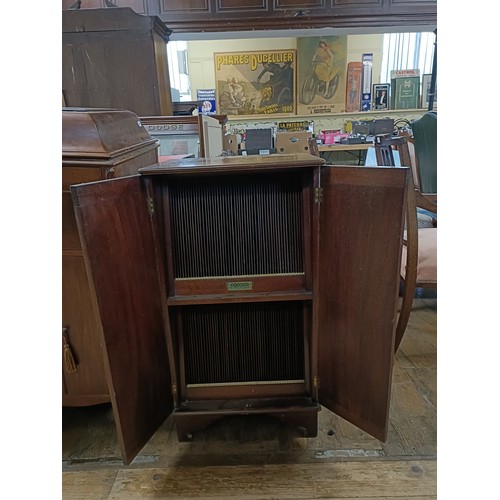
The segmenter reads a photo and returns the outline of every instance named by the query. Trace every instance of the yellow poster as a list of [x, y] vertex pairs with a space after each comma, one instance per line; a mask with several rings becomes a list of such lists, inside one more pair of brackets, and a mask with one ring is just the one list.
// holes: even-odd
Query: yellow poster
[[297, 51], [298, 55], [297, 68], [297, 115], [314, 115], [334, 113], [345, 111], [346, 81], [347, 36], [330, 36], [328, 37], [306, 37], [297, 39]]
[[246, 52], [214, 53], [216, 87], [217, 109], [219, 114], [232, 115], [295, 115], [295, 78], [296, 50], [292, 49], [281, 50]]

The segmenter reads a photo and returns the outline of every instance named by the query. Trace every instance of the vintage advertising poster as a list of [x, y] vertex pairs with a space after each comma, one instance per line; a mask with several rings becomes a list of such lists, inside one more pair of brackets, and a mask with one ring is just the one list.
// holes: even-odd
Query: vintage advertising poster
[[420, 69], [409, 69], [407, 70], [392, 70], [390, 74], [391, 80], [391, 109], [415, 109], [420, 107]]
[[346, 103], [345, 112], [359, 112], [361, 103], [361, 91], [362, 69], [362, 62], [349, 62], [347, 66], [347, 74], [346, 97]]
[[372, 101], [373, 99], [372, 105], [372, 109], [380, 111], [381, 110], [385, 110], [389, 109], [389, 103], [388, 103], [390, 92], [390, 84], [373, 84]]
[[286, 50], [278, 50], [247, 52], [214, 53], [216, 82], [217, 109], [219, 114], [232, 115], [295, 115], [295, 84], [296, 50], [291, 48]]
[[[430, 99], [430, 91], [432, 76], [432, 74], [422, 74], [422, 97], [421, 108], [428, 108]], [[434, 93], [433, 108], [435, 108], [437, 104], [437, 83], [435, 86]]]
[[306, 37], [297, 39], [297, 115], [315, 115], [341, 112], [345, 110], [347, 41], [347, 36], [330, 36], [326, 37]]
[[197, 89], [197, 100], [201, 103], [198, 109], [199, 114], [216, 115], [216, 96], [215, 98], [216, 90], [214, 89]]
[[362, 86], [361, 107], [361, 111], [370, 111], [371, 107], [372, 76], [373, 68], [373, 53], [362, 54], [362, 63], [363, 67], [362, 78]]
[[313, 132], [313, 128], [314, 122], [309, 120], [304, 120], [302, 121], [287, 121], [279, 122], [278, 125], [277, 132]]

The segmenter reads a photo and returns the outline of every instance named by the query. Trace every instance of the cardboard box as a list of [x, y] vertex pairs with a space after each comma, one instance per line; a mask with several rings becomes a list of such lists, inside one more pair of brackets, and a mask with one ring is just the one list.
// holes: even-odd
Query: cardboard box
[[303, 131], [304, 132], [278, 132], [276, 135], [276, 152], [279, 154], [302, 153], [309, 153], [309, 148], [308, 139], [312, 137], [312, 133]]
[[223, 147], [224, 151], [228, 151], [237, 156], [240, 148], [241, 142], [241, 134], [227, 134], [223, 136]]

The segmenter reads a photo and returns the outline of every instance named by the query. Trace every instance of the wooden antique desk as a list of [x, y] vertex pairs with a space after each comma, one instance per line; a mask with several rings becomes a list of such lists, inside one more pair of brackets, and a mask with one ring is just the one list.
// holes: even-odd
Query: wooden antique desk
[[355, 152], [358, 159], [358, 165], [362, 164], [364, 159], [365, 153], [369, 148], [373, 146], [373, 143], [363, 143], [361, 144], [339, 144], [319, 145], [318, 148], [321, 155], [327, 162], [331, 154], [331, 153], [344, 151], [353, 153]]

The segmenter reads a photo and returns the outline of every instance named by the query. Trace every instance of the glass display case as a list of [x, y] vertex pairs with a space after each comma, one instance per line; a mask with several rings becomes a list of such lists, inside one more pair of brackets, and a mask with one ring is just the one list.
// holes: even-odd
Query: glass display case
[[[159, 156], [171, 156], [184, 155], [196, 158], [200, 157], [200, 141], [199, 116], [181, 116], [153, 116], [141, 117], [141, 121], [146, 131], [153, 137], [159, 141], [159, 148], [158, 152]], [[215, 117], [223, 127], [227, 120], [226, 115], [216, 115]]]

